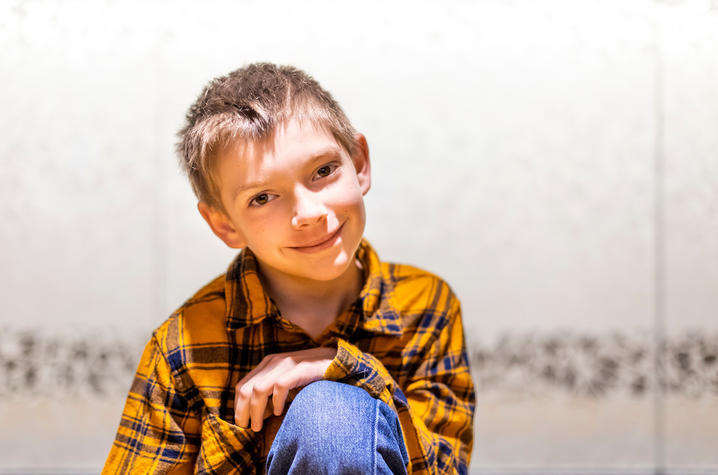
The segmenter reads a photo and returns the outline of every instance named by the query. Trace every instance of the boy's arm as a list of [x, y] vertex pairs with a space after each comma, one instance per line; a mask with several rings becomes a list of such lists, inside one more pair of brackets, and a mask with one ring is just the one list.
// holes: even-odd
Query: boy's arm
[[325, 373], [325, 379], [344, 381], [364, 388], [373, 396], [387, 403], [397, 411], [410, 457], [409, 473], [467, 474], [473, 442], [473, 416], [475, 405], [475, 395], [465, 346], [459, 301], [452, 296], [449, 310], [424, 346], [416, 349], [416, 358], [422, 358], [419, 362], [408, 361], [409, 365], [416, 368], [402, 390], [379, 359], [344, 340], [339, 340], [337, 356]]
[[151, 473], [193, 473], [199, 442], [200, 421], [192, 411], [183, 395], [178, 392], [168, 363], [161, 351], [154, 335], [145, 348], [127, 398], [116, 437], [104, 467], [102, 474]]

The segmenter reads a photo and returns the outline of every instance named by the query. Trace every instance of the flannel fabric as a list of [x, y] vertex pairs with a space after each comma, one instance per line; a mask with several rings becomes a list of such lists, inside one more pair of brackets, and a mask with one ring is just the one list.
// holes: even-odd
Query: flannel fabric
[[201, 289], [154, 332], [143, 353], [103, 473], [263, 473], [267, 453], [282, 417], [271, 416], [260, 433], [233, 425], [235, 384], [268, 355], [319, 346], [336, 346], [339, 351], [325, 373], [325, 379], [353, 384], [385, 402], [397, 412], [410, 458], [409, 473], [467, 474], [473, 440], [474, 392], [462, 328], [460, 303], [447, 284], [432, 274], [410, 266], [382, 262], [365, 239], [356, 254], [364, 269], [365, 282], [357, 300], [315, 340], [284, 318], [262, 287], [253, 253], [246, 247], [231, 264], [227, 272]]

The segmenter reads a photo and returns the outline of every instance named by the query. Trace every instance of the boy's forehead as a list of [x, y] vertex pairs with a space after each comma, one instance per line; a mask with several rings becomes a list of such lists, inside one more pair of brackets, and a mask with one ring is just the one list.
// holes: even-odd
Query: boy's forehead
[[291, 119], [280, 123], [265, 137], [259, 139], [239, 138], [232, 141], [220, 154], [225, 155], [230, 155], [233, 159], [238, 160], [248, 167], [261, 162], [276, 161], [305, 158], [309, 159], [329, 153], [340, 153], [344, 150], [327, 128], [308, 120]]
[[264, 138], [255, 140], [240, 138], [233, 140], [219, 151], [215, 170], [217, 182], [223, 186], [228, 185], [232, 188], [230, 193], [232, 197], [252, 186], [255, 182], [271, 178], [272, 173], [284, 170], [325, 157], [347, 154], [328, 129], [307, 121], [293, 119], [277, 125], [273, 131]]
[[303, 142], [307, 140], [327, 140], [337, 145], [335, 138], [328, 127], [323, 123], [304, 117], [291, 117], [286, 120], [279, 122], [273, 130], [269, 139], [276, 145], [291, 145], [297, 142]]

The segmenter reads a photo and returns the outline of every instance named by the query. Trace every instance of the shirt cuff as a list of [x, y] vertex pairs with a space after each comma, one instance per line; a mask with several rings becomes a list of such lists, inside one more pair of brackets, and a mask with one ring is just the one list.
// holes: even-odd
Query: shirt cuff
[[392, 399], [396, 387], [396, 383], [379, 359], [368, 353], [363, 352], [356, 346], [343, 339], [337, 339], [337, 354], [325, 372], [324, 379], [351, 384], [365, 389], [371, 396], [381, 400], [389, 405], [394, 406]]

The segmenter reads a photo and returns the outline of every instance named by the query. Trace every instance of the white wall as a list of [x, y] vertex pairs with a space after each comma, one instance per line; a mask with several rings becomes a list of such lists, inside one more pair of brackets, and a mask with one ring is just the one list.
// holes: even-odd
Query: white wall
[[[40, 339], [117, 338], [137, 342], [206, 281], [223, 271], [234, 253], [213, 236], [196, 211], [194, 197], [176, 165], [172, 147], [184, 113], [208, 79], [255, 60], [294, 64], [314, 75], [339, 100], [354, 123], [368, 137], [373, 163], [373, 187], [367, 198], [367, 236], [383, 258], [422, 266], [446, 277], [462, 299], [469, 345], [494, 353], [502, 335], [587, 335], [600, 339], [618, 333], [651, 352], [654, 334], [679, 341], [691, 330], [712, 344], [718, 332], [718, 5], [713, 1], [419, 1], [343, 3], [330, 1], [78, 2], [6, 1], [0, 7], [0, 219], [0, 296], [4, 307], [0, 315], [0, 364], [23, 355], [15, 336], [30, 332]], [[564, 402], [524, 396], [517, 402], [504, 397], [516, 387], [504, 384], [493, 399], [479, 400], [474, 470], [579, 467], [596, 469], [718, 467], [712, 443], [718, 435], [718, 392], [702, 391], [699, 404], [685, 395], [599, 398], [544, 388]], [[0, 468], [69, 467], [97, 470], [109, 448], [125, 389], [116, 390], [105, 405], [89, 396], [98, 414], [81, 432], [98, 434], [93, 450], [52, 449], [58, 439], [74, 440], [64, 425], [75, 417], [67, 402], [56, 406], [40, 389], [25, 397], [21, 380], [15, 389], [0, 391], [0, 415], [28, 436], [1, 439]], [[34, 456], [28, 441], [51, 420], [44, 457]], [[673, 407], [706, 422], [699, 430], [687, 416], [675, 419]], [[36, 415], [48, 409], [29, 424], [16, 418], [23, 410]]]

